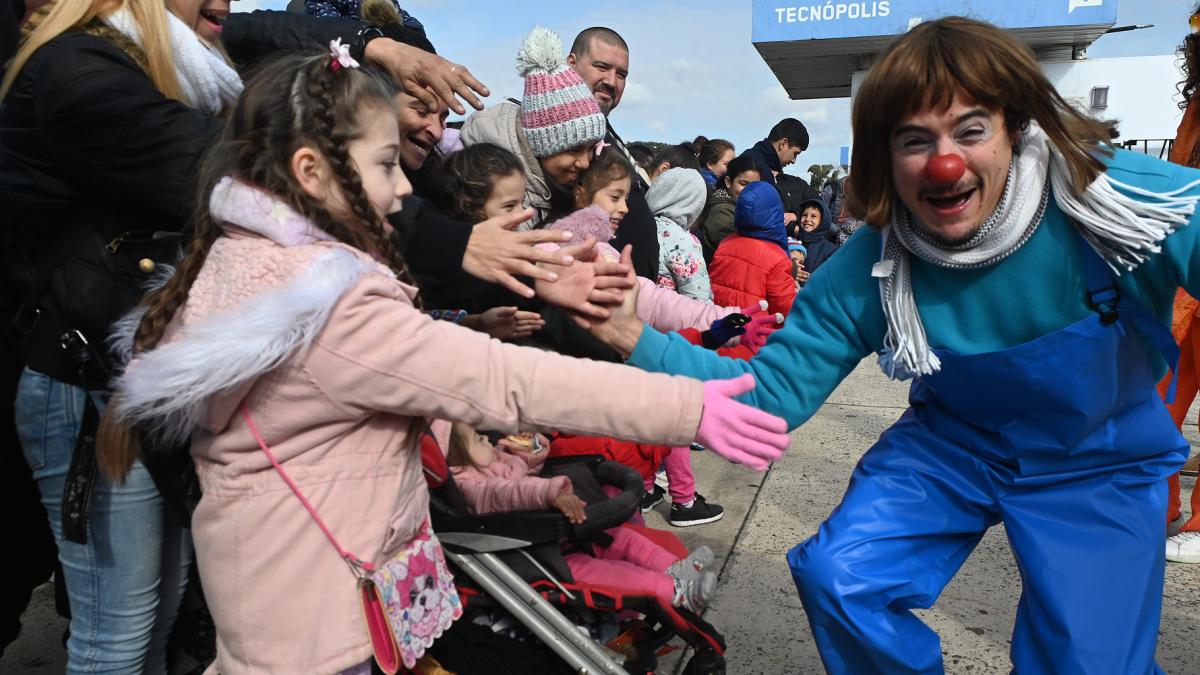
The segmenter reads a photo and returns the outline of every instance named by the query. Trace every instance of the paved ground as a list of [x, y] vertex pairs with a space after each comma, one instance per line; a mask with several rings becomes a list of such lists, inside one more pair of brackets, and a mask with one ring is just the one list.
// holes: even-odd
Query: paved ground
[[[702, 542], [714, 547], [723, 566], [720, 587], [705, 617], [726, 635], [729, 674], [820, 673], [822, 668], [784, 558], [787, 550], [812, 534], [840, 500], [850, 474], [859, 457], [899, 415], [905, 406], [907, 387], [884, 379], [872, 362], [865, 361], [834, 393], [817, 415], [793, 435], [790, 452], [763, 477], [707, 454], [693, 453], [699, 489], [728, 508], [728, 516], [716, 524], [677, 530], [692, 547]], [[1004, 532], [999, 526], [988, 533], [933, 609], [919, 613], [940, 635], [948, 673], [1008, 673], [1010, 636], [1021, 585]], [[1169, 673], [1200, 673], [1200, 656], [1194, 646], [1200, 643], [1200, 566], [1168, 564], [1158, 662]], [[1185, 429], [1194, 447], [1199, 447], [1194, 410]], [[1185, 478], [1185, 496], [1193, 483]]]
[[[886, 380], [871, 363], [863, 362], [808, 424], [793, 434], [791, 451], [764, 476], [729, 464], [707, 453], [693, 453], [699, 490], [727, 508], [727, 517], [717, 523], [678, 530], [690, 547], [704, 543], [713, 548], [723, 569], [720, 587], [706, 617], [725, 634], [730, 647], [727, 653], [730, 674], [819, 673], [821, 666], [784, 559], [787, 549], [811, 535], [840, 499], [853, 466], [862, 453], [904, 409], [906, 387]], [[1010, 669], [1007, 653], [1020, 583], [1003, 531], [998, 527], [988, 534], [934, 608], [921, 614], [941, 636], [947, 670], [952, 673], [1007, 673]], [[1200, 566], [1168, 565], [1158, 660], [1168, 673], [1200, 673], [1200, 657], [1193, 646], [1200, 643]], [[26, 630], [0, 661], [0, 673], [47, 675], [63, 672], [63, 655], [58, 641], [64, 625], [53, 613], [52, 592], [43, 586], [26, 615]], [[666, 504], [647, 517], [650, 524], [665, 527]], [[664, 674], [683, 662], [681, 650], [664, 659]], [[1185, 428], [1194, 446], [1200, 446], [1194, 413]], [[1193, 482], [1185, 480], [1185, 492]]]

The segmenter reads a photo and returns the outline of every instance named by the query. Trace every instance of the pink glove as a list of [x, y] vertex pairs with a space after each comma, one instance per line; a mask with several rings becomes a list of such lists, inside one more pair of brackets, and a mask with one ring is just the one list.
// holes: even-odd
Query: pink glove
[[753, 318], [745, 326], [745, 332], [739, 342], [750, 349], [755, 353], [764, 345], [770, 335], [781, 327], [784, 322], [784, 316], [778, 312], [774, 314], [762, 314]]
[[760, 300], [753, 304], [739, 310], [739, 313], [752, 317], [765, 313], [769, 305], [766, 300]]
[[770, 463], [779, 458], [788, 446], [787, 426], [783, 419], [738, 402], [733, 398], [754, 389], [756, 385], [754, 377], [748, 373], [734, 379], [708, 381], [703, 383], [704, 405], [695, 442], [732, 462], [743, 464], [760, 471], [767, 469]]

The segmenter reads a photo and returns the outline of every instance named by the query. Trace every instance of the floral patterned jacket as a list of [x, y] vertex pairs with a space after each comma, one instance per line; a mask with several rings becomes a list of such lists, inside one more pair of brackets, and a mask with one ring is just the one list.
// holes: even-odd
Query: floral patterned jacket
[[658, 232], [660, 257], [657, 283], [661, 287], [672, 289], [685, 296], [704, 302], [713, 302], [713, 296], [700, 242], [697, 237], [684, 229], [677, 223], [668, 218], [659, 216], [655, 218]]

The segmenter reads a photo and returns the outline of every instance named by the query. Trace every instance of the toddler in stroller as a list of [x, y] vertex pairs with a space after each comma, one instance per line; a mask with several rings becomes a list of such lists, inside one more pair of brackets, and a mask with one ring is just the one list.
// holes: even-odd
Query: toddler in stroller
[[[528, 448], [520, 439], [502, 439], [496, 447], [464, 423], [455, 423], [452, 427], [447, 460], [468, 510], [477, 515], [500, 512], [551, 508], [561, 511], [573, 525], [585, 522], [586, 503], [575, 494], [571, 480], [563, 475], [544, 477], [538, 475], [545, 461], [547, 444], [539, 436], [529, 436]], [[604, 531], [604, 541], [590, 543], [564, 554], [564, 559], [574, 579], [580, 583], [617, 588], [630, 593], [652, 595], [669, 605], [702, 612], [715, 590], [717, 575], [707, 568], [713, 563], [713, 552], [706, 546], [698, 547], [682, 560], [632, 528], [614, 527]]]
[[[502, 439], [496, 449], [467, 426], [455, 432], [453, 468], [438, 446], [450, 449], [449, 433], [434, 433], [422, 446], [430, 489], [430, 517], [448, 555], [468, 620], [459, 623], [495, 623], [493, 629], [507, 632], [513, 618], [535, 639], [570, 665], [566, 672], [653, 674], [672, 637], [680, 637], [694, 652], [683, 672], [692, 675], [723, 675], [725, 639], [695, 611], [707, 603], [715, 585], [711, 551], [705, 548], [689, 553], [675, 534], [630, 523], [638, 510], [642, 479], [631, 469], [596, 455], [545, 459], [544, 438], [527, 436]], [[463, 653], [448, 644], [442, 652], [451, 662], [447, 667], [459, 673], [488, 672], [507, 664], [475, 652], [474, 660], [489, 664], [477, 672]], [[542, 466], [542, 476], [532, 475]]]

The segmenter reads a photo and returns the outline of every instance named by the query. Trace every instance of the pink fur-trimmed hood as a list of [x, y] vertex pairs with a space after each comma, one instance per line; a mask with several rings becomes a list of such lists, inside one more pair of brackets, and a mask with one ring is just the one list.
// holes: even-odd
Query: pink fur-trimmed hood
[[227, 176], [213, 189], [210, 207], [214, 219], [230, 228], [229, 234], [218, 239], [207, 254], [205, 264], [189, 291], [187, 301], [176, 316], [159, 346], [131, 360], [133, 336], [146, 308], [140, 306], [116, 324], [110, 342], [121, 363], [129, 363], [114, 385], [121, 395], [115, 402], [116, 412], [151, 435], [171, 443], [183, 442], [199, 427], [221, 428], [236, 409], [236, 403], [253, 382], [311, 344], [340, 298], [366, 274], [376, 273], [391, 276], [391, 272], [363, 253], [333, 241], [331, 237], [278, 199]]

